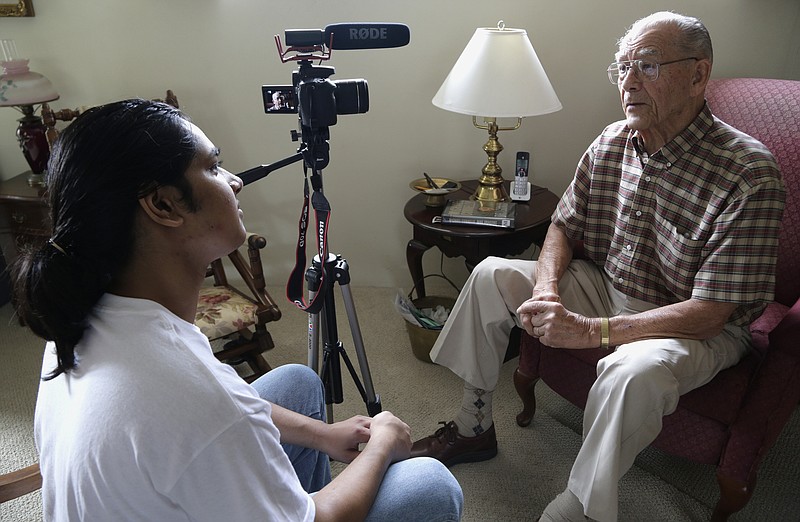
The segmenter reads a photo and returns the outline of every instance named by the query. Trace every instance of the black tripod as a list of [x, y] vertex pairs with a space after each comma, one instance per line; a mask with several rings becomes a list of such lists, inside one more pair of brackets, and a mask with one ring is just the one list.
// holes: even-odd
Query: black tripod
[[[341, 359], [345, 363], [366, 405], [369, 415], [373, 416], [381, 411], [380, 398], [375, 394], [349, 285], [350, 277], [348, 263], [339, 255], [329, 254], [327, 246], [327, 219], [330, 207], [323, 193], [321, 172], [329, 162], [329, 126], [336, 124], [338, 114], [366, 113], [368, 106], [367, 83], [362, 80], [347, 81], [342, 88], [328, 79], [334, 72], [334, 68], [311, 65], [314, 60], [327, 60], [331, 54], [324, 52], [324, 44], [297, 43], [288, 50], [298, 54], [286, 57], [277, 39], [281, 61], [299, 61], [299, 68], [293, 74], [293, 87], [288, 89], [287, 95], [296, 97], [301, 132], [292, 131], [293, 142], [302, 137], [300, 147], [295, 155], [270, 165], [262, 165], [238, 174], [245, 185], [267, 176], [272, 171], [295, 162], [303, 160], [305, 174], [310, 169], [313, 194], [309, 194], [307, 175], [304, 193], [305, 198], [298, 240], [298, 261], [287, 285], [287, 295], [297, 306], [309, 313], [308, 365], [320, 375], [325, 387], [328, 422], [332, 422], [332, 404], [342, 404]], [[333, 283], [338, 283], [341, 288], [364, 384], [360, 380], [338, 336], [333, 289]], [[319, 251], [304, 274], [305, 260], [306, 234], [309, 216], [309, 199], [317, 215], [317, 223], [313, 231], [317, 235]], [[302, 295], [303, 277], [308, 284], [309, 304], [304, 304]], [[321, 372], [319, 368], [319, 346], [320, 332], [323, 339], [323, 358]]]
[[[328, 421], [333, 421], [332, 404], [341, 404], [343, 400], [340, 357], [344, 361], [365, 404], [369, 415], [374, 416], [382, 410], [379, 396], [375, 394], [363, 342], [349, 285], [350, 281], [349, 264], [340, 256], [326, 253], [323, 264], [319, 253], [314, 257], [312, 263], [305, 272], [304, 277], [308, 284], [309, 303], [321, 299], [321, 309], [309, 313], [308, 365], [320, 375], [325, 387]], [[363, 380], [362, 384], [338, 336], [333, 288], [335, 282], [340, 286]], [[307, 165], [314, 165], [316, 156], [310, 153], [306, 146], [302, 146], [297, 154], [269, 165], [261, 165], [238, 174], [245, 186], [262, 178], [275, 170], [304, 159]], [[312, 189], [324, 200], [321, 171], [314, 168], [311, 178]], [[319, 347], [320, 331], [323, 337], [323, 362], [321, 372], [319, 368]], [[289, 288], [292, 293], [300, 290], [293, 287], [290, 280]], [[292, 295], [290, 300], [300, 296]], [[301, 233], [305, 238], [305, 229]]]
[[[333, 421], [332, 405], [343, 403], [343, 396], [341, 370], [341, 360], [343, 360], [366, 406], [369, 415], [373, 416], [382, 411], [380, 397], [375, 394], [359, 325], [349, 284], [350, 280], [349, 265], [340, 255], [328, 254], [324, 263], [321, 262], [319, 255], [315, 256], [305, 275], [309, 290], [309, 300], [316, 298], [323, 298], [321, 311], [309, 315], [308, 365], [318, 373], [324, 383], [327, 409], [327, 416], [329, 423]], [[332, 290], [335, 282], [340, 286], [359, 365], [363, 380], [363, 386], [338, 336], [334, 295]], [[319, 346], [320, 334], [322, 334], [323, 344], [322, 371], [319, 370]]]

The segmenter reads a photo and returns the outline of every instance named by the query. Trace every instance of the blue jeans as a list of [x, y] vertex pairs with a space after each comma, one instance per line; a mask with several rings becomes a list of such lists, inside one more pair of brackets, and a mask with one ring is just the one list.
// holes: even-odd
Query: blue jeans
[[[460, 486], [448, 469], [437, 460], [429, 458], [414, 458], [392, 464], [387, 470], [367, 519], [374, 521], [389, 520], [460, 521], [463, 505], [463, 494]], [[303, 365], [291, 364], [275, 368], [251, 384], [262, 398], [288, 409], [325, 422], [325, 402], [322, 382], [313, 370]], [[282, 444], [304, 489], [310, 493], [316, 492], [331, 481], [329, 457], [319, 451], [288, 444]]]

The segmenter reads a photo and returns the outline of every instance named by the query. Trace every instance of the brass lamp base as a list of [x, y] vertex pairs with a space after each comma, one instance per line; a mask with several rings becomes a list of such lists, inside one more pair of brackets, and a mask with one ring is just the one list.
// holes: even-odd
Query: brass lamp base
[[507, 201], [510, 199], [505, 187], [504, 179], [500, 176], [488, 177], [490, 176], [481, 176], [479, 179], [479, 184], [475, 192], [469, 199], [485, 202], [496, 202]]
[[473, 116], [473, 126], [489, 131], [489, 138], [483, 148], [487, 155], [488, 160], [482, 171], [478, 187], [470, 199], [486, 202], [497, 202], [506, 201], [510, 199], [505, 188], [505, 181], [502, 176], [502, 169], [497, 162], [497, 156], [504, 149], [497, 138], [497, 132], [503, 130], [517, 130], [521, 125], [522, 119], [518, 118], [515, 126], [502, 128], [497, 126], [496, 118], [484, 118], [484, 125], [478, 125], [476, 116]]

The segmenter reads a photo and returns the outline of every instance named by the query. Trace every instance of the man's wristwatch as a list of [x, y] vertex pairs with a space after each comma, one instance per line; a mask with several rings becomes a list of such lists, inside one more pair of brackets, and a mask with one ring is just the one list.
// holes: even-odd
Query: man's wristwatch
[[601, 343], [600, 348], [604, 350], [608, 350], [610, 341], [609, 336], [609, 319], [606, 317], [601, 317]]

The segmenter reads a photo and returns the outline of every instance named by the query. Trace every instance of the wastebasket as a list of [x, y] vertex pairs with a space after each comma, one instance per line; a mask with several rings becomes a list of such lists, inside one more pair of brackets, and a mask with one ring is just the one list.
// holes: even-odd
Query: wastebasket
[[[440, 330], [434, 329], [428, 329], [405, 320], [405, 325], [409, 338], [414, 356], [423, 362], [432, 363], [429, 354], [440, 333]], [[416, 283], [408, 295], [411, 301], [418, 309], [435, 308], [440, 305], [450, 311], [455, 303], [457, 297], [451, 297], [435, 295], [413, 298], [412, 297], [416, 289]], [[439, 276], [448, 281], [458, 294], [459, 290], [454, 283], [444, 276]], [[424, 277], [438, 276], [438, 274], [433, 274]]]

